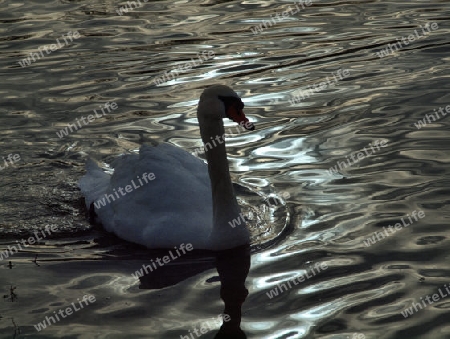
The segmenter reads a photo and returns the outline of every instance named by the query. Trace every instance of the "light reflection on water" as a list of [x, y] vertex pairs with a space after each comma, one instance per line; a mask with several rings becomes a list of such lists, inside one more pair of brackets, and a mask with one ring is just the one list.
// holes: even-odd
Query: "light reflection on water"
[[[117, 16], [117, 1], [88, 2], [54, 1], [45, 4], [8, 2], [0, 9], [2, 15], [1, 102], [1, 157], [19, 152], [22, 160], [14, 167], [1, 170], [0, 227], [4, 249], [29, 232], [49, 224], [58, 226], [58, 236], [12, 257], [13, 269], [3, 266], [0, 280], [6, 295], [11, 284], [17, 285], [18, 302], [4, 304], [0, 312], [1, 333], [13, 337], [12, 317], [24, 334], [37, 334], [32, 325], [79, 296], [93, 292], [98, 300], [94, 311], [47, 328], [43, 334], [51, 338], [124, 338], [173, 338], [186, 333], [192, 324], [212, 317], [222, 310], [217, 283], [207, 280], [217, 274], [212, 269], [163, 290], [141, 290], [129, 275], [142, 265], [147, 252], [111, 239], [87, 223], [75, 182], [84, 172], [84, 162], [88, 155], [109, 163], [119, 154], [136, 151], [143, 142], [168, 142], [193, 152], [201, 145], [195, 113], [199, 95], [205, 87], [216, 82], [231, 85], [243, 98], [246, 114], [259, 128], [253, 133], [234, 134], [226, 140], [233, 179], [260, 194], [289, 193], [290, 228], [271, 247], [255, 250], [247, 285], [251, 293], [244, 304], [242, 326], [249, 338], [350, 338], [361, 334], [368, 338], [450, 338], [445, 299], [404, 320], [400, 311], [449, 282], [448, 253], [445, 233], [448, 229], [448, 130], [449, 120], [445, 117], [418, 130], [413, 124], [435, 109], [449, 104], [448, 46], [450, 6], [446, 2], [410, 1], [315, 1], [299, 13], [255, 35], [250, 29], [293, 3], [289, 1], [241, 2], [224, 1], [150, 2], [124, 16]], [[312, 263], [327, 262], [329, 269], [271, 300], [265, 294], [291, 272], [301, 273]], [[367, 248], [362, 240], [415, 209], [424, 209], [427, 218]], [[76, 28], [82, 37], [22, 69], [17, 62], [31, 52]], [[375, 53], [427, 22], [438, 22], [439, 30], [382, 59]], [[333, 176], [327, 170], [342, 159], [377, 139], [386, 140], [389, 146]], [[116, 101], [119, 109], [60, 139], [55, 132], [109, 101]], [[292, 92], [312, 86], [339, 69], [349, 69], [351, 75], [291, 106]], [[157, 87], [154, 80], [205, 50], [214, 50], [215, 57]], [[31, 261], [37, 253], [39, 266]]]

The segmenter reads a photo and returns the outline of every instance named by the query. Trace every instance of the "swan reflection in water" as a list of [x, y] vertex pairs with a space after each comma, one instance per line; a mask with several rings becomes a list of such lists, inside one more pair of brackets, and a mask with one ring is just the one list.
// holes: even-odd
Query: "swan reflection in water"
[[224, 322], [220, 330], [214, 339], [237, 338], [246, 338], [246, 336], [240, 327], [242, 314], [241, 307], [248, 295], [248, 291], [244, 284], [250, 268], [250, 245], [245, 245], [233, 249], [217, 252], [216, 257], [216, 263], [221, 283], [220, 295], [225, 304], [224, 314], [228, 314], [231, 318], [229, 322]]
[[246, 244], [232, 249], [214, 252], [210, 252], [211, 256], [198, 258], [196, 261], [190, 260], [187, 262], [178, 262], [178, 264], [166, 265], [139, 278], [141, 283], [139, 287], [142, 289], [157, 289], [167, 287], [212, 268], [216, 267], [219, 275], [221, 285], [220, 290], [220, 296], [225, 304], [223, 314], [228, 315], [230, 319], [226, 318], [217, 334], [214, 339], [242, 339], [247, 338], [245, 334], [240, 328], [242, 313], [242, 305], [248, 295], [248, 291], [245, 285], [245, 281], [249, 272], [250, 266], [250, 245]]

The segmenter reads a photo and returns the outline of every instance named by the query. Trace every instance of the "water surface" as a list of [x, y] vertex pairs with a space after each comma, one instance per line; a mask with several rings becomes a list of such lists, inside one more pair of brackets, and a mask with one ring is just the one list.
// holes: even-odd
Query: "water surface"
[[[122, 153], [136, 152], [142, 143], [167, 142], [193, 152], [201, 146], [195, 108], [203, 88], [214, 83], [228, 84], [242, 96], [247, 116], [258, 126], [254, 133], [235, 133], [226, 140], [233, 181], [259, 194], [284, 197], [290, 214], [289, 227], [268, 247], [254, 249], [247, 284], [250, 294], [243, 306], [242, 328], [249, 338], [324, 338], [328, 339], [405, 338], [450, 338], [448, 298], [443, 297], [405, 318], [401, 312], [450, 284], [448, 259], [449, 183], [449, 118], [434, 111], [449, 106], [450, 5], [445, 1], [316, 1], [280, 21], [277, 16], [295, 5], [289, 1], [149, 1], [121, 16], [116, 11], [127, 3], [112, 1], [71, 1], [25, 2], [1, 0], [0, 117], [0, 158], [20, 154], [20, 160], [1, 170], [0, 229], [2, 251], [48, 224], [56, 229], [48, 237], [1, 262], [0, 285], [5, 296], [0, 311], [0, 338], [178, 338], [199, 324], [216, 318], [223, 308], [215, 269], [209, 269], [172, 286], [160, 289], [139, 289], [139, 281], [131, 276], [154, 253], [111, 237], [88, 223], [76, 182], [84, 173], [84, 163], [89, 155], [106, 164]], [[34, 325], [61, 308], [92, 293], [96, 302], [38, 333]], [[56, 133], [109, 103], [115, 102], [118, 108], [61, 138]], [[268, 297], [271, 290], [309, 273], [310, 277], [276, 296]], [[23, 68], [18, 62], [49, 45], [50, 51]], [[414, 222], [393, 230], [389, 228], [410, 215]], [[178, 70], [199, 56], [203, 61], [187, 71]], [[365, 149], [371, 151], [356, 162], [350, 157]], [[69, 41], [66, 33], [76, 31], [80, 36]], [[412, 218], [412, 212], [423, 211], [425, 218]], [[298, 93], [305, 93], [301, 101], [290, 103]], [[311, 277], [312, 267], [327, 267]], [[286, 221], [286, 214], [276, 215], [277, 222]], [[58, 39], [63, 46], [51, 52]], [[215, 330], [201, 337], [213, 339]], [[370, 148], [376, 141], [386, 147]], [[439, 27], [423, 31], [426, 24]]]

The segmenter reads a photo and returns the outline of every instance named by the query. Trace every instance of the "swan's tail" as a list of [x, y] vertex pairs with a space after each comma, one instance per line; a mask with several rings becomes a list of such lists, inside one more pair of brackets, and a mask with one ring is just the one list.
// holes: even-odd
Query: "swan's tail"
[[91, 203], [95, 201], [100, 197], [105, 194], [109, 186], [110, 182], [111, 176], [104, 172], [93, 160], [89, 158], [86, 163], [86, 169], [87, 173], [79, 180], [78, 185], [85, 199], [86, 206], [89, 211]]

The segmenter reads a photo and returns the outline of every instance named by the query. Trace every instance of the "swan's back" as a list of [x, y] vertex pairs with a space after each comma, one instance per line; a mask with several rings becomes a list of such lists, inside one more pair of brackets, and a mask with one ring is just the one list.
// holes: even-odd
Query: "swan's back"
[[[150, 248], [169, 248], [183, 244], [191, 243], [195, 249], [211, 249], [208, 241], [212, 228], [212, 203], [210, 183], [206, 164], [182, 149], [168, 144], [160, 144], [156, 147], [144, 145], [140, 149], [139, 155], [135, 154], [121, 156], [113, 162], [114, 174], [110, 176], [102, 171], [92, 160], [87, 162], [87, 173], [80, 181], [79, 186], [86, 199], [88, 209], [91, 203], [105, 198], [105, 194], [111, 194], [116, 199], [99, 208], [95, 208], [97, 215], [106, 230], [113, 232], [118, 236], [126, 240], [144, 245]], [[149, 176], [153, 173], [155, 178], [147, 183], [142, 179], [144, 172]], [[133, 189], [129, 194], [124, 190], [127, 185], [131, 185]], [[120, 186], [125, 195], [118, 192]], [[133, 188], [132, 179], [135, 186], [141, 187]]]

